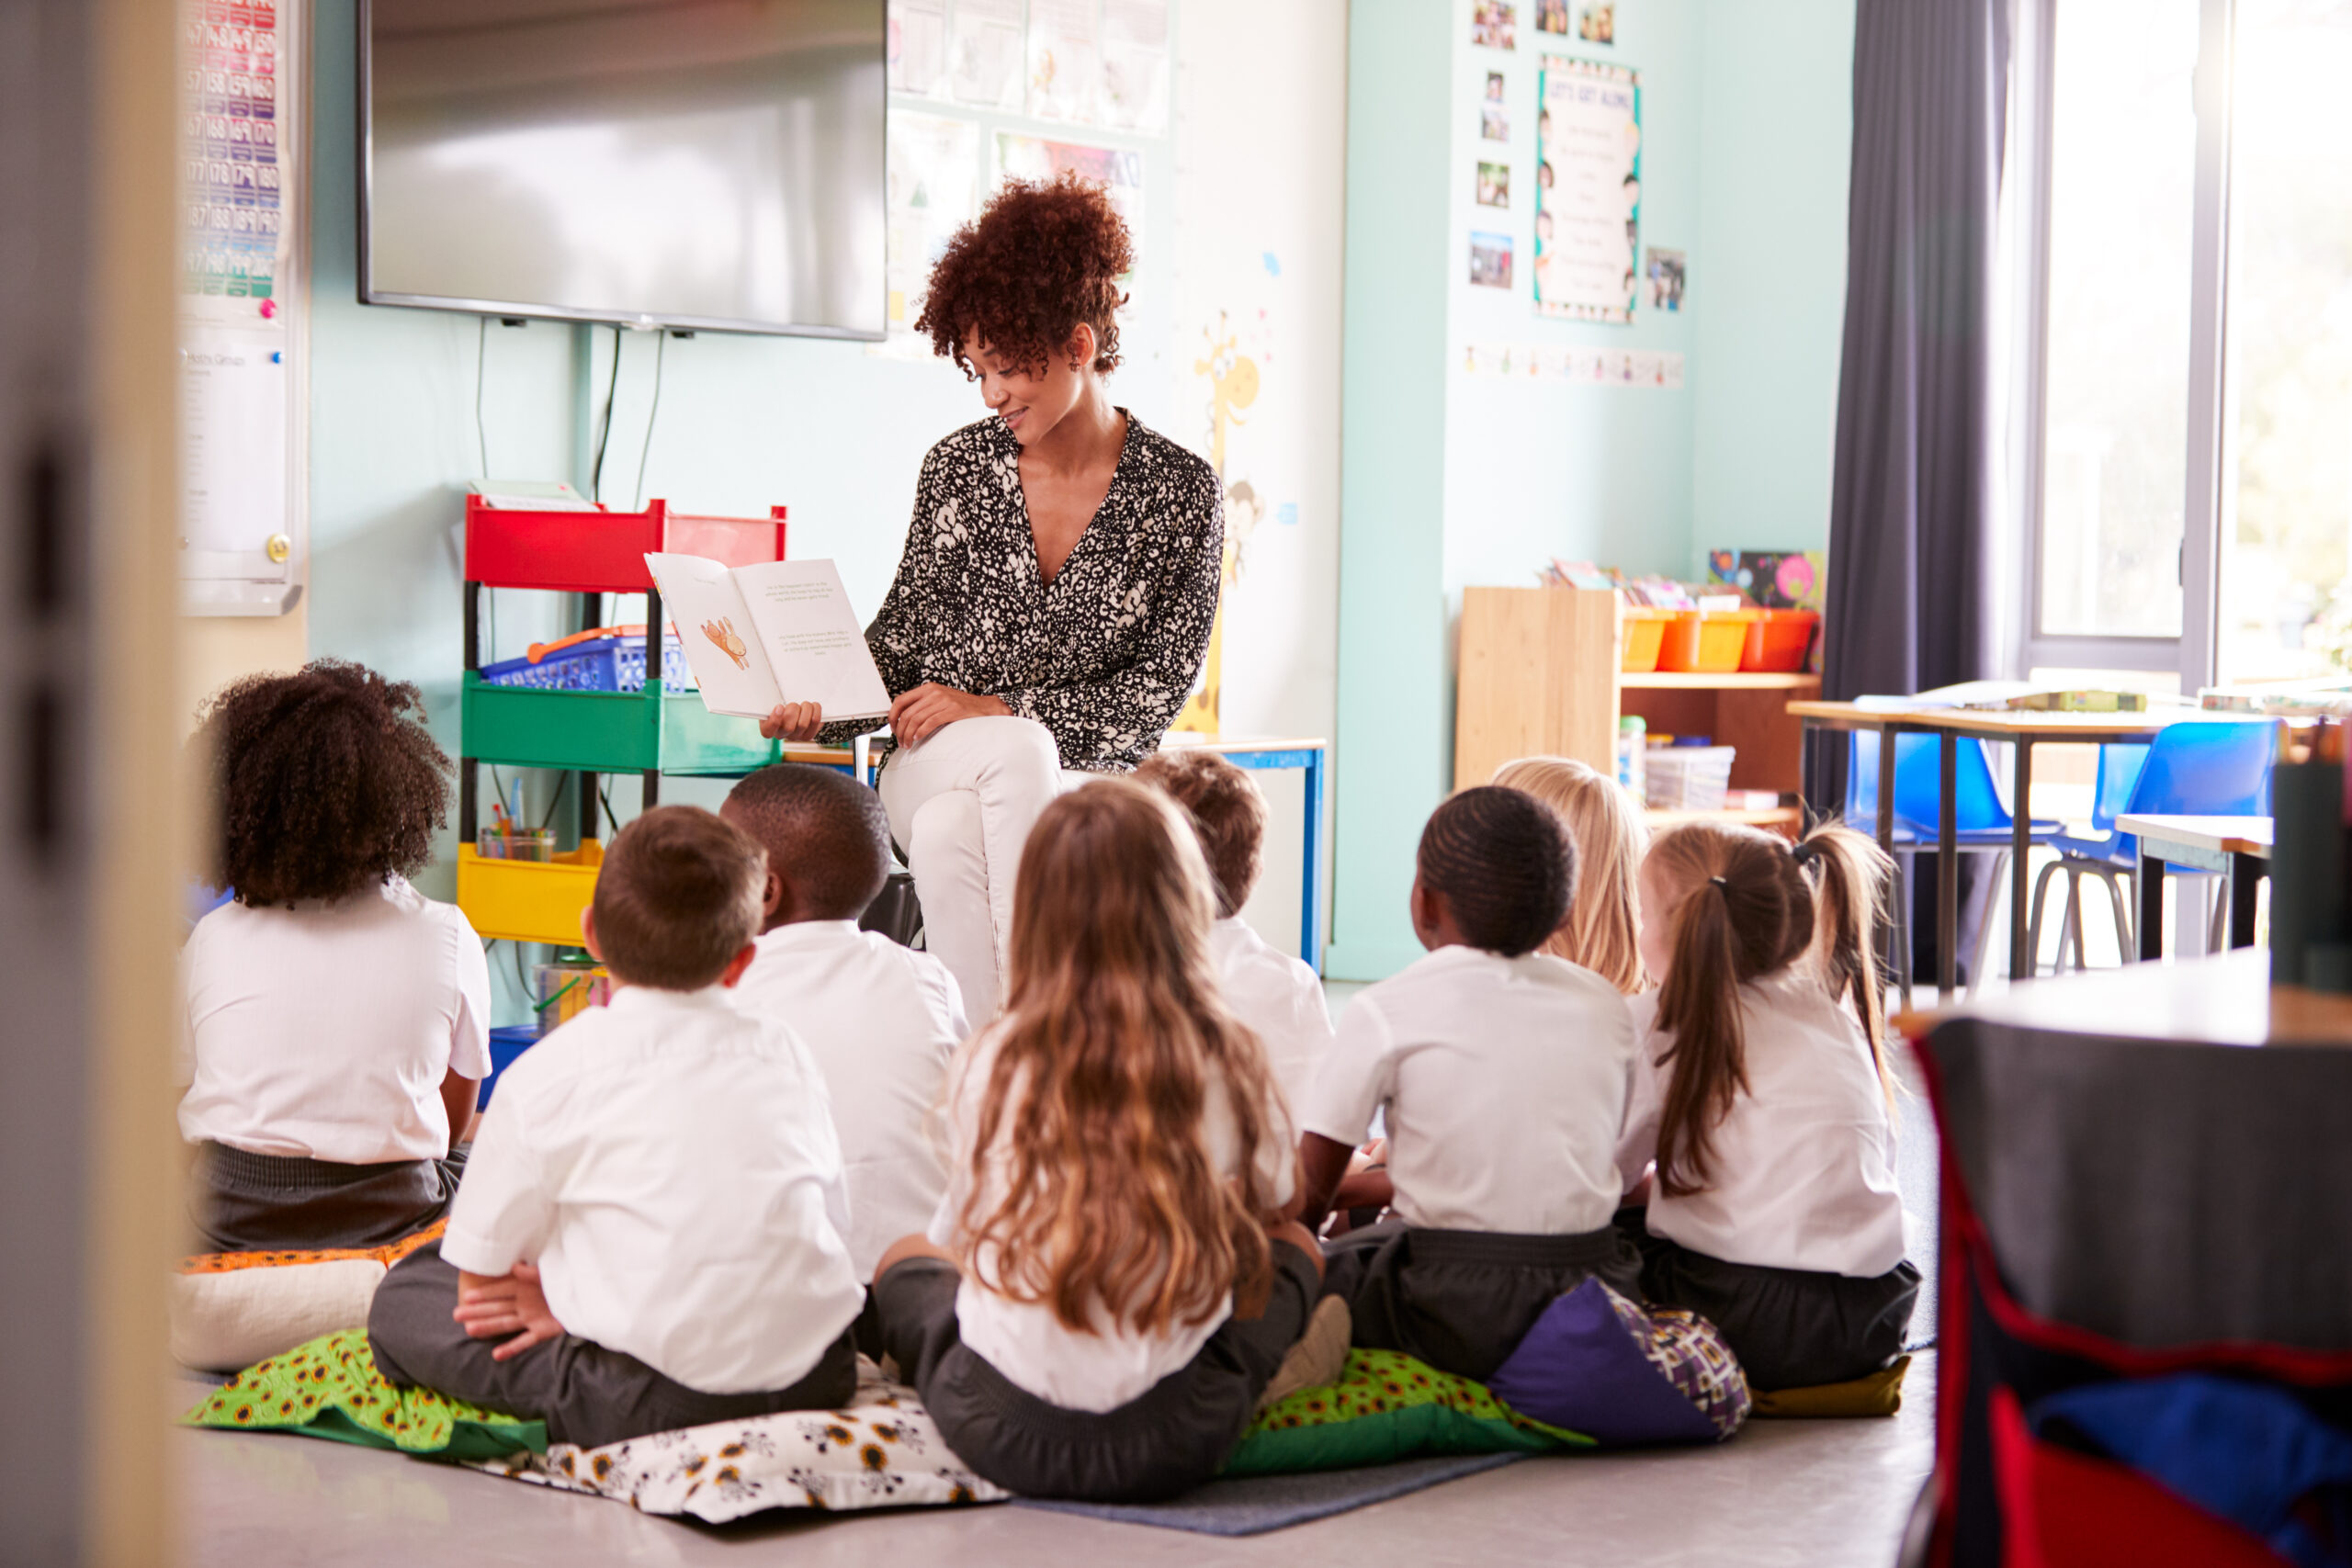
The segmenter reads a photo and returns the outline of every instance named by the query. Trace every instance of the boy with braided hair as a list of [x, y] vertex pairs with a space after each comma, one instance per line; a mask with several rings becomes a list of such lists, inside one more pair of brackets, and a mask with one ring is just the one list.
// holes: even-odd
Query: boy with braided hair
[[1332, 1245], [1323, 1292], [1349, 1300], [1357, 1346], [1401, 1350], [1444, 1371], [1486, 1381], [1554, 1299], [1593, 1275], [1637, 1300], [1641, 1258], [1611, 1223], [1623, 1191], [1614, 1156], [1637, 1043], [1627, 1004], [1613, 986], [1590, 971], [1540, 951], [1573, 902], [1575, 850], [1552, 810], [1520, 790], [1484, 785], [1458, 793], [1433, 814], [1420, 840], [1410, 912], [1427, 957], [1360, 995], [1340, 1017], [1336, 1040], [1301, 1110], [1306, 1224], [1317, 1229], [1376, 1108], [1385, 1114], [1392, 1217]]

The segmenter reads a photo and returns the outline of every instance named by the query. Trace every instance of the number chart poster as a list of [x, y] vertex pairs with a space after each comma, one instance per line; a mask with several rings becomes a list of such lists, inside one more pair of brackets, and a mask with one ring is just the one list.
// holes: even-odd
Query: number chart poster
[[1641, 131], [1639, 74], [1623, 66], [1545, 55], [1540, 72], [1534, 269], [1536, 310], [1545, 316], [1613, 323], [1629, 323], [1638, 287]]

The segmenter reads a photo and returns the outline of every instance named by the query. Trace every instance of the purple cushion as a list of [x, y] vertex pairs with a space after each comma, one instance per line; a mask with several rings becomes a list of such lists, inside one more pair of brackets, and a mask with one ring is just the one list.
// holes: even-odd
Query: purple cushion
[[1616, 1447], [1721, 1440], [1744, 1422], [1750, 1402], [1743, 1373], [1711, 1323], [1682, 1312], [1646, 1313], [1592, 1278], [1552, 1303], [1488, 1383], [1491, 1392], [1518, 1414], [1589, 1436], [1603, 1446]]

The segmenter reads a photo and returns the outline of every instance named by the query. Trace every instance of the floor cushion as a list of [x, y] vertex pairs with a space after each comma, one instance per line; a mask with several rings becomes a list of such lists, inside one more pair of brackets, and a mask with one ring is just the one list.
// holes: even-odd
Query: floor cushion
[[1604, 1448], [1723, 1440], [1738, 1428], [1750, 1411], [1750, 1394], [1737, 1360], [1711, 1323], [1689, 1312], [1671, 1309], [1645, 1311], [1594, 1277], [1553, 1302], [1489, 1382], [1493, 1394], [1520, 1415], [1585, 1434]]
[[439, 1222], [413, 1235], [382, 1247], [202, 1254], [184, 1258], [171, 1280], [168, 1296], [169, 1343], [173, 1358], [182, 1366], [207, 1371], [232, 1371], [249, 1367], [339, 1329], [364, 1327], [375, 1289], [391, 1264], [442, 1235], [447, 1222]]
[[1397, 1351], [1351, 1349], [1343, 1376], [1336, 1384], [1303, 1390], [1261, 1409], [1226, 1463], [1224, 1475], [1234, 1476], [1342, 1469], [1436, 1455], [1507, 1452], [1543, 1453], [1592, 1446], [1590, 1438], [1517, 1414], [1475, 1381], [1437, 1371]]
[[1878, 1417], [1894, 1416], [1900, 1410], [1904, 1378], [1911, 1358], [1904, 1355], [1883, 1369], [1860, 1379], [1826, 1385], [1754, 1393], [1752, 1416], [1761, 1418]]

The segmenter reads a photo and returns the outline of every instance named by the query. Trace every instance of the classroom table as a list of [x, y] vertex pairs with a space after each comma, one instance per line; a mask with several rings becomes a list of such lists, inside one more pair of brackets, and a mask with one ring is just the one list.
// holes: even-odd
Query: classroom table
[[1872, 730], [1880, 735], [1881, 774], [1876, 835], [1882, 848], [1893, 853], [1894, 768], [1889, 739], [1903, 733], [1930, 733], [1939, 736], [1940, 810], [1937, 840], [1938, 867], [1937, 942], [1939, 998], [1949, 998], [1956, 989], [1958, 852], [1954, 815], [1958, 739], [1962, 736], [2013, 742], [2010, 978], [2032, 978], [2035, 958], [2029, 942], [2031, 754], [2034, 744], [2148, 744], [2162, 728], [2193, 718], [2189, 711], [2175, 709], [2133, 713], [2049, 713], [2033, 711], [1864, 705], [1854, 702], [1803, 700], [1788, 703], [1786, 712], [1800, 718], [1805, 730]]
[[[1221, 755], [1240, 768], [1256, 771], [1300, 770], [1304, 776], [1300, 957], [1320, 974], [1319, 863], [1323, 806], [1328, 776], [1329, 742], [1322, 738], [1204, 736], [1189, 732], [1171, 732], [1160, 742], [1162, 750], [1197, 750]], [[858, 737], [850, 747], [785, 743], [781, 760], [842, 769], [871, 786], [878, 778], [879, 765], [872, 758], [871, 737]]]
[[2226, 874], [2229, 907], [2229, 947], [2248, 948], [2254, 943], [2257, 883], [2267, 874], [2273, 842], [2273, 819], [2267, 817], [2123, 814], [2117, 818], [2117, 830], [2137, 839], [2138, 957], [2143, 961], [2162, 958], [2164, 946], [2163, 886], [2168, 866]]

